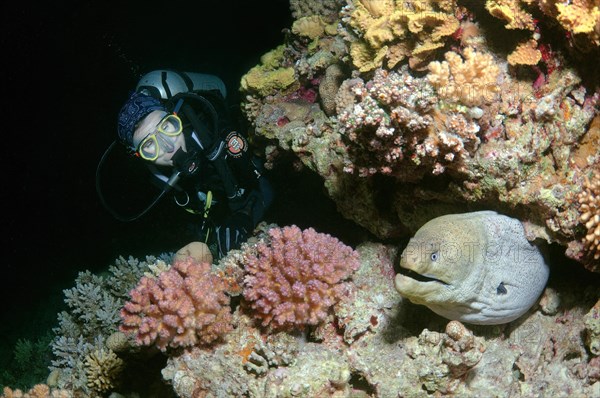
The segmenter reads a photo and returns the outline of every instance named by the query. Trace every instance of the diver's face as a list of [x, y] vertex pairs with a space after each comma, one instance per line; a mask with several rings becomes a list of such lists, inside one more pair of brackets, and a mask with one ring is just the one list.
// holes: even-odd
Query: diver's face
[[179, 148], [186, 150], [184, 135], [181, 133], [173, 136], [159, 132], [159, 128], [167, 132], [176, 128], [171, 123], [162, 119], [168, 114], [163, 111], [157, 110], [150, 113], [140, 122], [133, 135], [133, 144], [140, 154], [143, 148], [143, 158], [161, 166], [173, 166], [172, 158]]

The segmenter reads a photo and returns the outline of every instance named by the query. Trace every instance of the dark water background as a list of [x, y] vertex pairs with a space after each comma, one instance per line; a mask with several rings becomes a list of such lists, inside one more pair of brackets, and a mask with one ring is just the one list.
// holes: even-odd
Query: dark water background
[[116, 136], [116, 114], [141, 74], [161, 67], [217, 74], [224, 80], [234, 102], [240, 77], [259, 60], [262, 54], [284, 41], [283, 29], [290, 27], [291, 17], [287, 0], [256, 1], [229, 0], [163, 1], [58, 1], [53, 2], [4, 2], [0, 9], [2, 56], [2, 102], [4, 122], [1, 157], [3, 181], [1, 192], [3, 254], [1, 263], [0, 370], [11, 360], [11, 347], [17, 338], [35, 338], [53, 325], [56, 315], [49, 308], [58, 308], [62, 300], [62, 289], [71, 287], [77, 272], [87, 269], [97, 271], [112, 263], [119, 254], [141, 256], [147, 253], [175, 250], [180, 243], [173, 238], [172, 229], [182, 215], [166, 202], [142, 220], [125, 224], [114, 220], [99, 203], [94, 187], [96, 166], [103, 152]]

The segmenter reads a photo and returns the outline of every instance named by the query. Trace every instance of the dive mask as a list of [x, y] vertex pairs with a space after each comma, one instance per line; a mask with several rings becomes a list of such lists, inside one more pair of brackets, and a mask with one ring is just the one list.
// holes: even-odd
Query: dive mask
[[149, 161], [153, 161], [157, 159], [161, 153], [161, 149], [167, 153], [173, 152], [175, 149], [175, 142], [177, 138], [182, 132], [182, 120], [175, 114], [166, 114], [156, 126], [155, 130], [142, 139], [137, 148], [137, 152], [141, 158]]

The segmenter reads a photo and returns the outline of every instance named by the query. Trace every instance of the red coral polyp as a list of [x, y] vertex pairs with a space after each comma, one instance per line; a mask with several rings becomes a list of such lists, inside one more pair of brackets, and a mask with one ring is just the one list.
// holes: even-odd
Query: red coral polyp
[[211, 265], [207, 263], [198, 263], [189, 256], [186, 260], [176, 261], [170, 269], [161, 273], [157, 278], [143, 277], [136, 288], [130, 292], [131, 300], [125, 304], [121, 311], [122, 324], [119, 329], [123, 332], [134, 335], [137, 343], [141, 345], [155, 345], [164, 352], [169, 347], [180, 347], [211, 344], [232, 329], [229, 303], [230, 299], [225, 293], [225, 284], [218, 276], [211, 273]]
[[348, 290], [347, 280], [360, 264], [358, 253], [330, 235], [319, 233], [310, 228], [303, 231], [295, 225], [289, 227], [269, 229], [269, 239], [260, 242], [254, 251], [248, 250], [245, 256], [245, 267], [247, 274], [244, 281], [244, 297], [256, 318], [266, 327], [276, 330], [302, 329], [307, 325], [317, 325], [326, 319], [332, 306], [345, 296]]

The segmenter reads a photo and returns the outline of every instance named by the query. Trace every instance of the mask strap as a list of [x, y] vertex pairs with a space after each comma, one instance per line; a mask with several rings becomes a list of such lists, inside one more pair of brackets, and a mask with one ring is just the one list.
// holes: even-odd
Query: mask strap
[[183, 100], [181, 97], [176, 104], [172, 112], [173, 114], [177, 115], [180, 109], [183, 104]]

